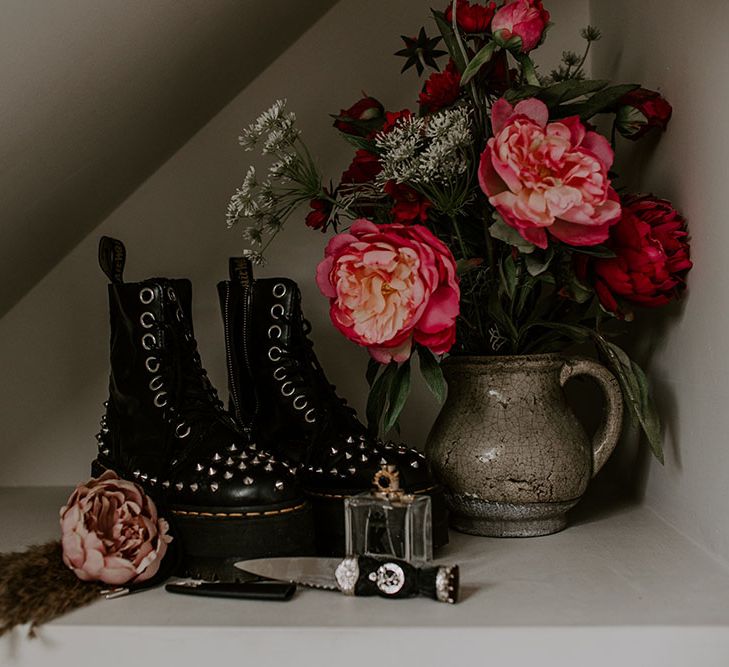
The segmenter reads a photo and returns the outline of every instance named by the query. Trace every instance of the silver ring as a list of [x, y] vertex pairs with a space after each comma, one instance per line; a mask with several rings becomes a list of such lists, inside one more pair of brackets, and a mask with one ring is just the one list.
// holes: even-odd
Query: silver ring
[[152, 378], [149, 384], [149, 389], [155, 392], [161, 389], [164, 385], [163, 379], [161, 375], [157, 375]]
[[[146, 333], [142, 336], [141, 341], [142, 347], [146, 350], [152, 350], [157, 343], [157, 341], [154, 335], [150, 333]], [[151, 343], [146, 342], [151, 339]]]
[[[276, 339], [280, 338], [282, 334], [282, 330], [280, 326], [276, 325], [272, 325], [268, 330], [268, 339]], [[273, 335], [275, 331], [277, 335]]]
[[155, 296], [154, 290], [148, 287], [143, 287], [139, 294], [139, 298], [142, 304], [148, 305], [154, 300]]
[[[270, 361], [276, 362], [280, 360], [282, 351], [281, 348], [274, 346], [269, 349], [268, 353], [268, 357]], [[277, 353], [277, 356], [274, 356], [274, 352]]]
[[154, 324], [156, 320], [153, 314], [148, 311], [144, 311], [140, 316], [139, 320], [142, 327], [146, 329], [151, 328]]
[[315, 421], [314, 408], [310, 408], [305, 414], [305, 421], [309, 423], [314, 423]]
[[155, 395], [154, 400], [154, 405], [159, 408], [161, 408], [167, 405], [167, 392], [161, 391]]
[[306, 400], [303, 395], [299, 395], [294, 398], [293, 405], [296, 410], [302, 410], [306, 408], [308, 404]]
[[281, 381], [285, 379], [286, 377], [285, 368], [283, 367], [278, 367], [274, 370], [273, 375], [274, 379]]
[[[191, 430], [190, 425], [186, 425], [184, 422], [177, 425], [175, 429], [175, 436], [180, 439], [187, 437], [190, 434]], [[180, 429], [184, 427], [184, 431], [181, 432]]]
[[182, 321], [183, 317], [183, 313], [182, 309], [178, 307], [175, 313], [175, 314], [177, 321]]
[[277, 283], [273, 288], [272, 293], [274, 297], [279, 298], [283, 297], [286, 293], [287, 290], [285, 285], [282, 283]]
[[271, 316], [276, 320], [280, 319], [280, 317], [284, 315], [285, 311], [284, 306], [278, 303], [272, 306], [270, 312]]
[[177, 301], [177, 297], [175, 291], [170, 287], [168, 287], [167, 290], [167, 295], [169, 300], [173, 302]]
[[[283, 383], [281, 387], [281, 392], [283, 396], [288, 397], [294, 394], [295, 388], [292, 382], [288, 381]], [[290, 386], [290, 390], [286, 390], [288, 386]]]
[[145, 362], [145, 366], [148, 372], [153, 373], [158, 373], [160, 366], [160, 362], [155, 356], [151, 356], [146, 358]]

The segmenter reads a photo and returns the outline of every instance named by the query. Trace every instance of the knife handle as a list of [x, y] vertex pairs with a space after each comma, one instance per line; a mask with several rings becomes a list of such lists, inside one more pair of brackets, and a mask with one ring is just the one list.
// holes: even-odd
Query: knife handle
[[459, 569], [457, 565], [449, 566], [428, 566], [418, 567], [402, 560], [376, 558], [364, 556], [346, 558], [337, 568], [336, 577], [340, 589], [346, 594], [358, 596], [370, 596], [377, 595], [387, 598], [405, 598], [421, 595], [443, 602], [452, 604], [458, 601], [459, 589]]
[[297, 585], [288, 582], [268, 581], [240, 582], [211, 582], [192, 585], [182, 583], [178, 584], [172, 583], [165, 586], [166, 592], [213, 597], [264, 600], [287, 601], [293, 596]]

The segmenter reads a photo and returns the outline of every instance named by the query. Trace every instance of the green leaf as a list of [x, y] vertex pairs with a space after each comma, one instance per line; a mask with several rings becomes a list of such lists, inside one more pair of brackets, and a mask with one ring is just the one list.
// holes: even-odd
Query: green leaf
[[460, 73], [466, 69], [466, 62], [458, 44], [456, 36], [450, 23], [445, 18], [444, 13], [435, 10], [431, 10], [438, 28], [443, 38], [445, 44], [450, 56], [454, 61]]
[[427, 348], [420, 346], [418, 349], [420, 364], [420, 371], [428, 387], [440, 403], [444, 402], [447, 391], [447, 387], [441, 366], [434, 354]]
[[544, 253], [538, 252], [540, 253], [534, 252], [535, 253], [525, 255], [525, 261], [527, 270], [530, 275], [535, 277], [546, 271], [549, 267], [554, 255], [554, 249], [551, 245]]
[[572, 325], [558, 322], [538, 321], [523, 327], [520, 336], [528, 329], [535, 327], [541, 327], [552, 330], [578, 343], [582, 343], [588, 340], [592, 332], [589, 328], [579, 325]]
[[461, 276], [483, 265], [484, 261], [483, 258], [470, 258], [468, 259], [461, 259], [456, 262], [456, 271], [459, 276]]
[[662, 446], [662, 437], [660, 419], [650, 396], [648, 388], [648, 382], [644, 372], [621, 348], [598, 334], [593, 333], [593, 338], [615, 374], [622, 389], [625, 403], [632, 421], [638, 423], [645, 434], [652, 452], [663, 465], [664, 461]]
[[504, 95], [505, 99], [512, 104], [514, 104], [521, 100], [533, 97], [537, 97], [544, 89], [540, 86], [523, 85], [517, 88], [510, 88]]
[[397, 371], [397, 364], [393, 362], [386, 366], [384, 371], [377, 378], [370, 389], [367, 403], [366, 412], [369, 430], [376, 435], [379, 431], [379, 427], [385, 407], [392, 382]]
[[536, 246], [527, 241], [520, 235], [518, 231], [504, 222], [500, 215], [496, 213], [493, 215], [495, 221], [488, 229], [490, 235], [494, 238], [516, 247], [522, 253], [527, 254], [531, 253], [535, 250]]
[[384, 420], [383, 433], [389, 432], [396, 424], [409, 395], [410, 391], [410, 360], [408, 359], [398, 367], [391, 384], [389, 394], [388, 406]]
[[362, 149], [371, 152], [376, 153], [376, 147], [374, 142], [363, 137], [342, 133], [340, 131], [340, 135], [344, 137], [346, 141], [358, 149]]
[[490, 61], [496, 48], [496, 43], [492, 41], [486, 44], [470, 61], [463, 72], [460, 83], [462, 87], [467, 85], [483, 66]]
[[575, 253], [582, 254], [599, 258], [613, 258], [616, 256], [614, 252], [606, 246], [602, 245], [597, 245], [595, 246], [570, 246], [571, 251]]
[[564, 102], [578, 98], [600, 90], [606, 87], [610, 81], [606, 80], [566, 80], [539, 90], [535, 96], [542, 100], [550, 107], [558, 105]]
[[610, 110], [618, 101], [622, 97], [629, 92], [640, 87], [638, 84], [625, 84], [606, 88], [596, 93], [584, 102], [559, 106], [554, 109], [555, 117], [565, 117], [575, 115], [579, 115], [582, 121], [588, 120], [593, 116], [598, 113]]
[[384, 366], [378, 362], [374, 359], [370, 357], [367, 368], [366, 375], [366, 379], [370, 388], [371, 388], [379, 372]]
[[505, 258], [502, 264], [499, 265], [500, 268], [501, 282], [503, 290], [509, 300], [513, 300], [516, 288], [517, 280], [516, 264], [510, 255]]

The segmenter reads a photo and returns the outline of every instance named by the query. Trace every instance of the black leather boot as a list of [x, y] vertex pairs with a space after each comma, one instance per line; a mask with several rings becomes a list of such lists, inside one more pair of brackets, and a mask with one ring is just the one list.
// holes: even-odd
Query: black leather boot
[[447, 512], [442, 492], [434, 480], [424, 456], [415, 450], [371, 437], [353, 409], [337, 395], [319, 363], [308, 335], [311, 326], [302, 314], [300, 292], [295, 282], [287, 278], [253, 279], [250, 263], [243, 259], [230, 258], [231, 279], [218, 285], [224, 321], [229, 374], [230, 408], [236, 419], [250, 428], [257, 440], [299, 467], [299, 480], [314, 506], [318, 553], [337, 554], [344, 552], [343, 498], [372, 488], [373, 477], [382, 465], [393, 464], [399, 469], [401, 486], [408, 492], [429, 494], [432, 498], [433, 536], [434, 547], [442, 546], [448, 542]]
[[188, 280], [155, 278], [135, 283], [124, 283], [122, 278], [125, 256], [124, 246], [119, 241], [103, 237], [99, 249], [100, 264], [112, 283], [108, 287], [111, 324], [111, 358], [110, 391], [99, 435], [99, 453], [91, 469], [97, 474], [108, 468], [143, 485], [167, 512], [181, 541], [185, 557], [185, 574], [205, 578], [230, 578], [238, 572], [231, 565], [239, 559], [288, 555], [303, 555], [313, 553], [311, 510], [295, 478], [296, 468], [256, 446], [224, 409], [202, 366], [193, 332], [191, 314], [191, 286]]

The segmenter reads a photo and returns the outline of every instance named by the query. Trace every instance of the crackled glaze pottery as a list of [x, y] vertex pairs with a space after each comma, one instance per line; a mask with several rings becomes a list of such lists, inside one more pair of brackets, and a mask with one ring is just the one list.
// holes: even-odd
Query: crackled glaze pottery
[[[447, 400], [428, 437], [426, 452], [438, 478], [446, 487], [452, 527], [463, 532], [487, 536], [537, 536], [556, 532], [566, 527], [566, 512], [578, 502], [592, 476], [600, 469], [612, 452], [620, 435], [622, 419], [622, 395], [617, 381], [607, 369], [593, 360], [544, 354], [531, 356], [495, 357], [451, 357], [442, 364], [449, 390]], [[563, 388], [566, 382], [577, 375], [591, 376], [601, 386], [608, 404], [605, 418], [592, 443], [567, 403]]]

